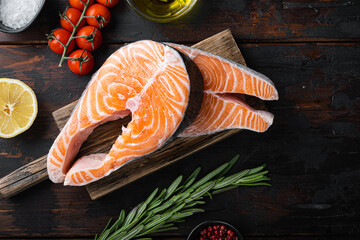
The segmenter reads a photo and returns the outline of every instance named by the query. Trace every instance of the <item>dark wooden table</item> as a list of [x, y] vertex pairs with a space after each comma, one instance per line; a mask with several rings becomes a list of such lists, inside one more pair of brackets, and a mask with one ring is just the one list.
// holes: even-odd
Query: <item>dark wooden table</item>
[[[160, 239], [184, 239], [191, 229], [200, 222], [211, 219], [223, 220], [233, 224], [249, 239], [358, 239], [360, 235], [360, 72], [360, 2], [355, 0], [315, 1], [290, 0], [286, 1], [200, 0], [190, 15], [174, 23], [164, 24], [153, 23], [143, 19], [130, 10], [123, 0], [112, 10], [112, 22], [103, 32], [104, 44], [95, 52], [96, 68], [115, 50], [123, 44], [141, 39], [176, 42], [190, 45], [227, 28], [231, 30], [249, 66], [271, 78], [279, 89], [280, 100], [266, 104], [275, 117], [274, 125], [264, 135], [245, 131], [133, 183], [99, 200], [91, 201], [85, 189], [80, 187], [66, 187], [46, 181], [10, 199], [0, 199], [0, 236], [4, 238], [26, 238], [39, 239], [56, 237], [62, 239], [88, 239], [101, 231], [111, 217], [116, 217], [122, 208], [129, 210], [142, 200], [156, 187], [165, 187], [180, 174], [187, 175], [200, 164], [206, 172], [239, 153], [242, 157], [237, 170], [267, 163], [273, 187], [243, 187], [215, 197], [205, 206], [206, 212], [189, 218], [187, 222], [179, 225], [180, 230], [155, 236]], [[52, 117], [51, 112], [79, 98], [90, 76], [76, 76], [65, 67], [56, 67], [60, 57], [50, 51], [46, 44], [45, 34], [59, 26], [57, 11], [65, 8], [67, 1], [46, 1], [45, 8], [34, 24], [24, 33], [11, 35], [0, 33], [0, 77], [20, 78], [33, 88], [38, 98], [39, 110], [38, 116], [30, 130], [12, 139], [0, 139], [0, 177], [45, 154], [59, 132]]]

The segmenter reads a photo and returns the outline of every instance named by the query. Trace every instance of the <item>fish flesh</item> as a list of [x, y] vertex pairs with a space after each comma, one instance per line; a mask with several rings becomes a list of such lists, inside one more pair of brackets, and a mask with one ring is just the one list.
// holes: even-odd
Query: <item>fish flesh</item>
[[[168, 46], [152, 41], [140, 41], [121, 48], [109, 57], [90, 82], [69, 120], [55, 141], [49, 152], [47, 161], [49, 178], [54, 182], [62, 182], [66, 185], [84, 185], [97, 180], [108, 175], [127, 162], [155, 151], [186, 128], [195, 118], [201, 106], [201, 98], [203, 87], [202, 75], [197, 67], [187, 56]], [[130, 114], [132, 115], [132, 120], [122, 131], [108, 154], [97, 154], [80, 158], [71, 166], [82, 144], [95, 128], [103, 123], [125, 117]]]
[[[191, 119], [173, 134], [169, 134], [156, 145], [144, 135], [140, 139], [138, 136], [143, 130], [139, 124], [133, 123], [134, 118], [148, 116], [144, 112], [149, 106], [153, 108], [162, 108], [162, 102], [149, 98], [143, 97], [139, 102], [138, 94], [142, 92], [146, 83], [139, 86], [127, 79], [147, 79], [146, 71], [142, 71], [142, 66], [152, 65], [151, 61], [156, 61], [156, 57], [147, 56], [148, 61], [139, 61], [134, 55], [142, 55], [139, 53], [129, 54], [128, 50], [119, 49], [125, 53], [120, 55], [116, 52], [108, 59], [95, 76], [79, 102], [84, 102], [83, 112], [87, 108], [91, 110], [84, 119], [77, 117], [80, 122], [88, 119], [95, 119], [89, 127], [80, 129], [78, 134], [81, 142], [77, 144], [71, 146], [70, 157], [74, 158], [82, 143], [96, 126], [104, 122], [132, 114], [132, 120], [119, 137], [108, 154], [94, 154], [80, 158], [71, 166], [72, 160], [65, 161], [68, 165], [62, 168], [62, 175], [58, 173], [52, 175], [61, 176], [59, 183], [65, 180], [64, 185], [84, 185], [106, 176], [127, 162], [152, 152], [159, 148], [176, 135], [183, 137], [192, 137], [206, 134], [210, 134], [228, 129], [247, 129], [258, 132], [265, 132], [273, 122], [273, 115], [268, 112], [254, 109], [244, 102], [240, 95], [244, 94], [254, 96], [264, 100], [278, 100], [278, 93], [272, 81], [264, 75], [242, 65], [203, 51], [177, 44], [165, 43], [190, 57], [184, 62], [185, 66], [184, 72], [196, 72], [196, 74], [187, 74], [196, 77], [190, 78], [191, 84], [195, 84], [192, 79], [203, 82], [203, 91], [190, 95], [202, 100], [201, 108], [197, 101], [197, 114], [191, 114]], [[114, 112], [110, 112], [105, 120], [96, 118], [100, 110], [101, 113], [104, 104], [102, 98], [106, 97], [109, 93], [114, 101], [119, 101], [124, 104]], [[86, 100], [82, 99], [88, 94], [93, 95], [92, 84], [101, 86], [101, 83], [91, 83], [102, 81], [105, 74], [108, 79], [105, 85], [109, 87], [107, 93], [100, 92], [95, 95], [99, 99]], [[148, 121], [155, 121], [155, 125], [159, 126], [160, 119], [167, 122], [159, 127], [168, 126], [169, 115], [160, 117], [162, 111], [158, 111], [159, 115], [154, 120], [154, 115], [150, 115]], [[60, 139], [53, 151], [53, 158], [58, 159], [59, 152], [65, 156], [61, 151], [64, 140]], [[165, 90], [163, 97], [173, 91], [173, 87], [164, 78]], [[121, 76], [121, 88], [114, 89], [110, 84]], [[136, 136], [135, 142], [124, 142], [124, 138], [129, 140], [132, 136]], [[195, 70], [187, 70], [190, 64], [194, 69], [194, 62], [199, 69]], [[124, 89], [129, 88], [129, 84], [134, 93], [129, 94]], [[141, 70], [132, 72], [127, 72], [130, 67]], [[153, 102], [149, 105], [142, 105], [143, 101]], [[151, 54], [157, 54], [157, 51], [147, 51]], [[68, 123], [75, 114], [77, 107]], [[159, 141], [157, 137], [155, 141]]]
[[237, 94], [251, 95], [263, 100], [278, 100], [278, 93], [273, 82], [268, 77], [245, 66], [204, 51], [182, 45], [170, 43], [165, 43], [170, 46], [177, 49], [190, 57], [196, 64], [199, 68], [203, 76], [204, 86], [203, 102], [199, 113], [194, 122], [179, 135], [179, 137], [192, 137], [201, 135], [210, 134], [228, 129], [246, 129], [258, 132], [264, 132], [272, 125], [274, 116], [270, 112], [259, 110], [255, 110], [247, 104]]
[[[201, 106], [203, 87], [202, 75], [197, 67], [187, 56], [171, 47], [154, 41], [144, 40], [124, 46], [111, 55], [93, 77], [89, 83], [68, 121], [52, 145], [47, 158], [47, 169], [50, 180], [56, 183], [64, 182], [64, 185], [84, 185], [104, 177], [117, 169], [127, 162], [155, 151], [180, 133], [196, 118]], [[96, 127], [103, 123], [125, 117], [131, 114], [132, 118], [129, 124], [122, 129], [122, 133], [117, 139], [108, 154], [94, 154], [80, 158], [73, 164], [75, 158], [82, 144]]]
[[259, 132], [264, 132], [272, 125], [274, 116], [270, 112], [259, 110], [255, 110], [234, 94], [214, 94], [204, 93], [203, 98], [203, 104], [197, 117], [194, 122], [181, 133], [180, 132], [179, 137], [192, 137], [210, 134], [230, 129], [244, 129]]

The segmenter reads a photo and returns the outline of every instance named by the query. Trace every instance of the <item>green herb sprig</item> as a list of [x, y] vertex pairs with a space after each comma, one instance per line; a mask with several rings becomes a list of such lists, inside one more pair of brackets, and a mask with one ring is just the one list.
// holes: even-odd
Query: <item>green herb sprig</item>
[[95, 240], [128, 240], [133, 238], [142, 239], [143, 236], [153, 233], [176, 230], [175, 223], [184, 222], [184, 218], [199, 212], [204, 212], [203, 208], [196, 208], [197, 205], [205, 204], [204, 198], [207, 196], [212, 197], [212, 195], [217, 194], [242, 186], [257, 186], [261, 185], [270, 186], [266, 181], [271, 180], [265, 175], [269, 172], [265, 170], [266, 164], [259, 167], [251, 169], [247, 169], [229, 176], [224, 176], [240, 158], [237, 154], [231, 161], [222, 165], [206, 175], [196, 182], [196, 179], [202, 168], [198, 168], [182, 183], [183, 177], [179, 176], [167, 189], [163, 189], [160, 193], [158, 188], [154, 190], [146, 200], [135, 207], [126, 215], [123, 209], [117, 219], [110, 227], [111, 219], [103, 231], [99, 236], [95, 236]]

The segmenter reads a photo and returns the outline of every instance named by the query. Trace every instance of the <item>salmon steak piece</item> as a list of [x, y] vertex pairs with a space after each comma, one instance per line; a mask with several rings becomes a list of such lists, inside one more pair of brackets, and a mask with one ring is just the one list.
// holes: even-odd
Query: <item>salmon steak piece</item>
[[238, 63], [228, 60], [204, 51], [182, 45], [170, 43], [165, 43], [170, 46], [177, 49], [190, 57], [196, 64], [199, 68], [203, 76], [204, 86], [203, 100], [200, 112], [194, 122], [181, 133], [178, 137], [192, 137], [201, 135], [210, 134], [228, 129], [245, 129], [260, 132], [266, 131], [273, 124], [273, 114], [266, 111], [256, 110], [251, 107], [242, 100], [238, 95], [244, 94], [256, 97], [263, 100], [278, 100], [278, 93], [273, 82], [266, 76]]
[[[64, 183], [64, 185], [84, 185], [104, 177], [130, 161], [155, 151], [175, 137], [194, 121], [200, 109], [203, 91], [203, 80], [199, 69], [189, 57], [171, 47], [154, 41], [145, 40], [126, 45], [111, 55], [94, 75], [82, 95], [70, 118], [52, 145], [47, 158], [47, 169], [50, 180], [56, 183]], [[122, 129], [122, 133], [117, 139], [108, 154], [94, 154], [83, 157], [74, 162], [76, 156], [82, 144], [97, 126], [106, 122], [122, 118], [131, 114], [132, 118], [128, 125]]]

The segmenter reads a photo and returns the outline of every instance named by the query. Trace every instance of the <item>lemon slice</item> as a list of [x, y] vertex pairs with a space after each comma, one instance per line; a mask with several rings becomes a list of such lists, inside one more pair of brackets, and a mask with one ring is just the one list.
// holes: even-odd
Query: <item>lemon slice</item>
[[30, 128], [36, 117], [38, 109], [36, 97], [34, 93], [31, 88], [20, 80], [4, 78], [0, 78], [0, 137], [5, 138], [10, 138], [15, 136], [25, 131]]

